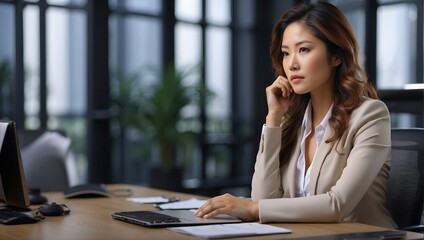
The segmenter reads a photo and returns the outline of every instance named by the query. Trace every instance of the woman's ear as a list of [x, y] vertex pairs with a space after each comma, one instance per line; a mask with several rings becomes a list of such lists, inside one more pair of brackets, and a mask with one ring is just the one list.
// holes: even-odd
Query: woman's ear
[[337, 54], [335, 55], [333, 55], [331, 61], [331, 65], [335, 67], [339, 66], [342, 62], [342, 61], [341, 57]]

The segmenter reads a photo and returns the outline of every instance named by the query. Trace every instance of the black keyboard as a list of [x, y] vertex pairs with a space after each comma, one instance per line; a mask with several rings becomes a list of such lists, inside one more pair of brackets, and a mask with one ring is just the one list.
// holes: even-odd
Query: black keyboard
[[153, 223], [165, 223], [180, 222], [180, 219], [175, 217], [160, 213], [152, 211], [125, 211], [127, 212], [123, 212], [117, 213], [117, 214], [135, 219], [146, 222]]
[[39, 221], [39, 219], [37, 218], [35, 218], [27, 214], [17, 211], [5, 209], [1, 209], [3, 210], [0, 210], [0, 223], [9, 225], [20, 224], [34, 223]]

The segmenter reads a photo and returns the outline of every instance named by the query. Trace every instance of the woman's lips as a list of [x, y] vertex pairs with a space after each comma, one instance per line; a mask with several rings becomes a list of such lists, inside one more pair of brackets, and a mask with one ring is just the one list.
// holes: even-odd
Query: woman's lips
[[303, 78], [303, 77], [296, 75], [292, 75], [290, 79], [291, 83], [295, 84], [300, 82]]

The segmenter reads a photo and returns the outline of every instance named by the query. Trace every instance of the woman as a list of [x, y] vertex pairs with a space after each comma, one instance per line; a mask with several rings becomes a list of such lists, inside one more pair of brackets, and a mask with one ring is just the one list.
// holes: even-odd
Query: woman
[[358, 62], [358, 45], [350, 26], [343, 14], [334, 5], [319, 2], [314, 4], [304, 4], [293, 8], [285, 13], [277, 23], [273, 31], [271, 50], [272, 61], [277, 78], [266, 90], [268, 110], [255, 165], [255, 170], [252, 181], [251, 199], [240, 198], [227, 194], [210, 199], [195, 213], [199, 217], [211, 218], [222, 213], [231, 215], [246, 221], [275, 222], [358, 222], [392, 228], [396, 226], [385, 206], [387, 181], [390, 168], [390, 121], [387, 107], [377, 97], [375, 89], [367, 83], [367, 79]]

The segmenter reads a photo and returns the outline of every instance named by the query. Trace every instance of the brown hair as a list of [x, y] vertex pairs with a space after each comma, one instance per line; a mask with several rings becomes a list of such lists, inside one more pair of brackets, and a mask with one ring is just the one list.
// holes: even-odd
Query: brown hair
[[[305, 25], [313, 35], [325, 43], [329, 57], [335, 55], [339, 56], [342, 62], [336, 69], [334, 91], [334, 103], [329, 124], [334, 130], [334, 134], [326, 142], [332, 142], [340, 139], [342, 135], [348, 126], [350, 115], [361, 103], [363, 96], [377, 98], [377, 94], [375, 88], [369, 84], [365, 71], [360, 66], [358, 59], [359, 46], [349, 23], [343, 14], [338, 8], [331, 4], [323, 2], [315, 3], [304, 3], [293, 8], [284, 13], [275, 26], [272, 33], [272, 40], [270, 50], [275, 75], [287, 77], [282, 65], [283, 57], [281, 50], [281, 45], [284, 32], [288, 25], [295, 22], [299, 22]], [[291, 156], [297, 139], [298, 132], [292, 130], [300, 128], [305, 111], [310, 98], [309, 93], [301, 95], [291, 94], [290, 99], [290, 105], [288, 110], [284, 117], [282, 128], [282, 142], [280, 156], [280, 162], [283, 163]]]

